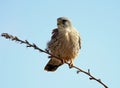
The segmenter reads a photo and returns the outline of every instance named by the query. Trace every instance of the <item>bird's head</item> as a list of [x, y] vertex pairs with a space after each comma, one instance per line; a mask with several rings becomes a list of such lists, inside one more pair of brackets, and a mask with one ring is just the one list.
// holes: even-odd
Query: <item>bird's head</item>
[[68, 28], [72, 26], [71, 21], [66, 17], [61, 17], [57, 19], [57, 24], [58, 28], [63, 29], [64, 28]]

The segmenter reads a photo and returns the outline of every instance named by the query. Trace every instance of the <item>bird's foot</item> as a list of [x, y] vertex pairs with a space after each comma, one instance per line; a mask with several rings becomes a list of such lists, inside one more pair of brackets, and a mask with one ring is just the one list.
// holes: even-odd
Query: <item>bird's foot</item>
[[70, 63], [68, 64], [70, 69], [73, 67], [73, 63]]

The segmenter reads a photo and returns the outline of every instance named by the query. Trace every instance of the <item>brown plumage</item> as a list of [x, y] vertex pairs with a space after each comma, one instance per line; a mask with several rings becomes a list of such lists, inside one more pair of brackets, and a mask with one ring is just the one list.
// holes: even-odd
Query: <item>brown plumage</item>
[[53, 57], [51, 57], [51, 58], [45, 67], [45, 70], [50, 71], [54, 71], [60, 66], [66, 62], [70, 62], [70, 63], [72, 66], [75, 58], [78, 54], [78, 52], [81, 47], [81, 41], [80, 36], [76, 29], [72, 26], [71, 22], [68, 18], [64, 17], [61, 17], [57, 19], [57, 26], [59, 27], [53, 30], [51, 40], [48, 42], [47, 47], [48, 45], [48, 50], [49, 50], [52, 55], [53, 53], [53, 55], [58, 57], [62, 59], [62, 61]]

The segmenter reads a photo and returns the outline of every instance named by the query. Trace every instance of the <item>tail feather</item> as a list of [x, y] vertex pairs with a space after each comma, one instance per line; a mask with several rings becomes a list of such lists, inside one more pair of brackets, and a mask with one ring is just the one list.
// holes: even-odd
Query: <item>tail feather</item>
[[63, 64], [61, 60], [54, 58], [52, 58], [52, 60], [51, 58], [47, 64], [44, 69], [47, 71], [56, 71], [58, 67], [62, 65]]

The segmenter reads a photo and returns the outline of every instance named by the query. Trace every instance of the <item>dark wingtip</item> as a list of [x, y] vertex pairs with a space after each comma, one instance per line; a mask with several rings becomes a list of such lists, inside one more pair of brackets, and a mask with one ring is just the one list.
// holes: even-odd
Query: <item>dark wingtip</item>
[[48, 64], [45, 68], [46, 71], [56, 71], [57, 69], [60, 65], [54, 65]]

